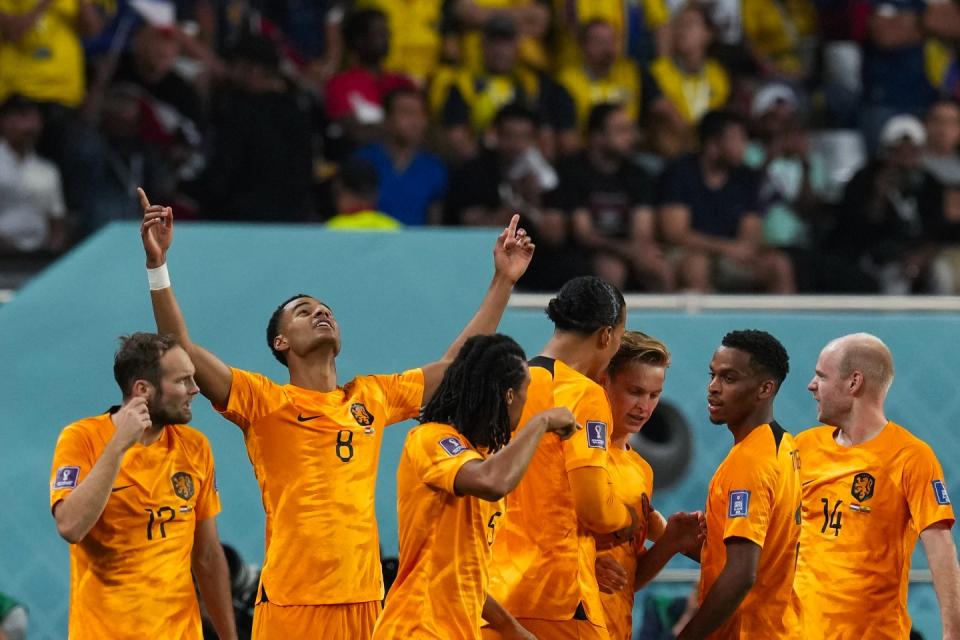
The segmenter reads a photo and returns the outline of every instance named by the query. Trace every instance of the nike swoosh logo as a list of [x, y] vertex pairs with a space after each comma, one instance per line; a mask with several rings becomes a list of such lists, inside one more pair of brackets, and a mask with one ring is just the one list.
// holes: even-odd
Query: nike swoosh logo
[[304, 422], [312, 420], [323, 416], [322, 415], [306, 416], [301, 415], [303, 414], [298, 414], [297, 418], [298, 422]]
[[802, 487], [804, 487], [816, 481], [812, 480], [809, 480], [809, 481], [802, 482]]
[[113, 487], [111, 490], [111, 493], [114, 492], [122, 490], [133, 486], [135, 485], [130, 484], [129, 485], [125, 485], [117, 487]]

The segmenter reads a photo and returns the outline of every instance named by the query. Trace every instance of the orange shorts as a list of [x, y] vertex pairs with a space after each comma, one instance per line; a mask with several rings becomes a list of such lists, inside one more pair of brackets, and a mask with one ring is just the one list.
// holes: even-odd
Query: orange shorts
[[[539, 640], [610, 640], [607, 631], [603, 627], [597, 626], [586, 620], [546, 620], [527, 618], [517, 618], [519, 623]], [[483, 640], [500, 640], [500, 634], [488, 627], [482, 627]]]
[[369, 640], [372, 636], [373, 629], [382, 609], [381, 601], [331, 605], [296, 605], [284, 606], [269, 602], [261, 602], [255, 606], [252, 640], [294, 640], [300, 638], [323, 638], [327, 640]]

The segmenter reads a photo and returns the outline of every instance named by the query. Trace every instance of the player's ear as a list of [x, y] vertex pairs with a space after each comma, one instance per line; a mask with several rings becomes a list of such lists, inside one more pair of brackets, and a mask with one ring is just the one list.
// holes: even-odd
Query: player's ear
[[279, 352], [285, 351], [289, 348], [289, 344], [286, 338], [281, 334], [279, 334], [274, 337], [273, 344], [275, 350]]
[[776, 384], [773, 380], [766, 380], [761, 383], [758, 394], [759, 398], [764, 399], [771, 398], [775, 394], [777, 389]]
[[153, 389], [153, 385], [144, 379], [136, 379], [132, 385], [131, 394], [132, 397], [148, 397]]
[[849, 390], [854, 395], [858, 395], [863, 388], [865, 383], [865, 380], [862, 372], [855, 370], [850, 376], [848, 383]]
[[612, 339], [613, 327], [609, 326], [606, 326], [598, 329], [598, 344], [601, 349], [604, 349], [608, 347]]
[[508, 406], [512, 404], [515, 400], [516, 394], [513, 388], [508, 388], [505, 393], [505, 401]]

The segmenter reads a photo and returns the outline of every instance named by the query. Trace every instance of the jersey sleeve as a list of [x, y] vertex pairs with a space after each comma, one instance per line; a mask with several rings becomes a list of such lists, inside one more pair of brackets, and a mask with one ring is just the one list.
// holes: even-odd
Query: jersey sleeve
[[276, 409], [281, 402], [282, 392], [279, 386], [262, 375], [231, 367], [232, 375], [232, 382], [226, 407], [213, 407], [228, 419], [244, 429], [248, 428], [253, 422]]
[[753, 542], [762, 548], [766, 537], [776, 492], [776, 465], [761, 460], [749, 451], [743, 451], [737, 458], [731, 461], [720, 483], [725, 502], [723, 541], [733, 538], [743, 538]]
[[565, 461], [565, 469], [569, 471], [584, 467], [607, 467], [607, 453], [612, 422], [612, 416], [608, 401], [601, 388], [597, 387], [588, 389], [579, 401], [571, 409], [578, 423], [584, 428], [562, 443]]
[[919, 533], [937, 522], [947, 522], [951, 527], [955, 519], [947, 489], [942, 468], [933, 451], [929, 447], [925, 446], [905, 461], [903, 472], [903, 489], [914, 524]]
[[400, 374], [371, 376], [383, 391], [386, 402], [386, 424], [392, 424], [417, 417], [423, 401], [424, 385], [424, 375], [422, 369], [410, 369]]
[[196, 517], [198, 521], [207, 519], [218, 515], [222, 509], [216, 477], [216, 470], [212, 451], [208, 441], [203, 437], [203, 446], [201, 450], [201, 462], [204, 472], [204, 479], [197, 498], [196, 509]]
[[57, 441], [53, 458], [50, 483], [50, 504], [51, 512], [54, 506], [68, 496], [85, 478], [96, 463], [96, 459], [92, 443], [83, 431], [72, 424], [64, 429]]
[[462, 467], [470, 461], [483, 459], [479, 453], [468, 446], [463, 437], [448, 429], [438, 429], [428, 425], [412, 431], [405, 446], [405, 453], [422, 481], [428, 485], [451, 494], [455, 494], [454, 485], [456, 477]]

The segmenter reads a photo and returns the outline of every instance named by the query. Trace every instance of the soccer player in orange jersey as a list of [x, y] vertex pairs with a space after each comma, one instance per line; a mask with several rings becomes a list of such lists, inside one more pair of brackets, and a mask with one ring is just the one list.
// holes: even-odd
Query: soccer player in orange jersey
[[59, 534], [70, 543], [71, 571], [69, 639], [81, 640], [165, 638], [201, 640], [201, 618], [191, 571], [196, 579], [208, 611], [221, 639], [235, 639], [236, 635], [227, 565], [214, 520], [220, 509], [211, 450], [206, 437], [185, 424], [192, 418], [190, 403], [198, 391], [190, 357], [172, 338], [137, 332], [123, 339], [115, 357], [114, 374], [123, 394], [123, 404], [100, 415], [80, 420], [66, 427], [58, 439], [52, 464], [50, 504]]
[[[632, 541], [622, 541], [609, 534], [597, 536], [597, 574], [607, 630], [611, 640], [630, 640], [633, 636], [632, 616], [635, 591], [646, 585], [675, 554], [682, 553], [698, 558], [705, 534], [705, 521], [702, 513], [675, 513], [666, 521], [651, 505], [653, 490], [653, 471], [649, 464], [629, 446], [629, 438], [643, 428], [658, 405], [670, 360], [670, 353], [662, 342], [641, 332], [627, 330], [603, 377], [603, 386], [611, 405], [613, 425], [608, 461], [610, 474], [617, 496], [637, 512], [639, 519]], [[644, 547], [646, 539], [656, 542], [649, 550]]]
[[197, 366], [197, 385], [218, 411], [241, 428], [260, 488], [266, 514], [266, 554], [254, 618], [254, 639], [312, 638], [362, 640], [370, 637], [381, 606], [383, 587], [374, 503], [376, 475], [384, 427], [418, 416], [420, 407], [432, 397], [446, 369], [466, 338], [495, 331], [514, 285], [530, 263], [534, 247], [514, 216], [509, 227], [500, 234], [494, 249], [495, 276], [479, 310], [439, 361], [395, 375], [360, 376], [341, 386], [337, 380], [336, 359], [341, 347], [339, 326], [330, 307], [314, 297], [298, 294], [278, 306], [267, 326], [267, 342], [275, 357], [289, 369], [289, 384], [278, 384], [261, 375], [230, 367], [191, 340], [166, 275], [166, 257], [173, 233], [172, 210], [151, 205], [140, 191], [145, 213], [142, 230], [155, 317], [160, 330], [176, 336]]
[[788, 356], [783, 346], [771, 334], [753, 329], [728, 333], [711, 359], [707, 401], [710, 422], [727, 425], [734, 438], [734, 445], [717, 470], [709, 486], [706, 505], [707, 538], [701, 553], [700, 608], [677, 637], [681, 640], [706, 638], [750, 640], [800, 639], [799, 601], [793, 587], [800, 528], [798, 519], [800, 504], [799, 458], [793, 438], [773, 420], [773, 401], [788, 372]]
[[553, 408], [533, 416], [516, 438], [510, 438], [521, 417], [530, 378], [522, 349], [509, 336], [476, 336], [468, 340], [445, 375], [436, 394], [422, 411], [421, 424], [409, 433], [397, 473], [400, 538], [400, 566], [383, 613], [374, 632], [375, 640], [418, 638], [474, 640], [481, 638], [481, 614], [505, 638], [534, 638], [486, 592], [491, 549], [505, 509], [502, 498], [517, 486], [544, 435], [551, 432], [565, 440], [578, 429], [572, 413], [567, 408]]
[[[559, 638], [607, 639], [595, 570], [596, 547], [593, 535], [615, 532], [623, 540], [631, 539], [638, 515], [615, 495], [608, 469], [609, 428], [612, 423], [610, 406], [598, 380], [619, 347], [625, 329], [626, 311], [623, 296], [615, 287], [595, 277], [580, 277], [567, 282], [546, 309], [557, 330], [540, 355], [529, 362], [531, 379], [519, 433], [523, 432], [530, 416], [553, 407], [568, 407], [584, 430], [563, 443], [552, 437], [542, 440], [525, 477], [507, 500], [506, 522], [495, 544], [489, 593], [540, 640]], [[484, 637], [496, 638], [496, 631], [484, 629]]]
[[801, 433], [796, 440], [802, 456], [803, 522], [796, 584], [804, 606], [804, 638], [893, 640], [909, 638], [911, 625], [907, 601], [911, 557], [918, 537], [923, 543], [940, 606], [943, 639], [960, 639], [960, 573], [951, 528], [955, 520], [942, 469], [931, 447], [885, 416], [884, 403], [895, 372], [890, 351], [878, 338], [867, 334], [853, 334], [833, 340], [821, 351], [809, 388], [818, 404], [818, 418], [824, 424]]

